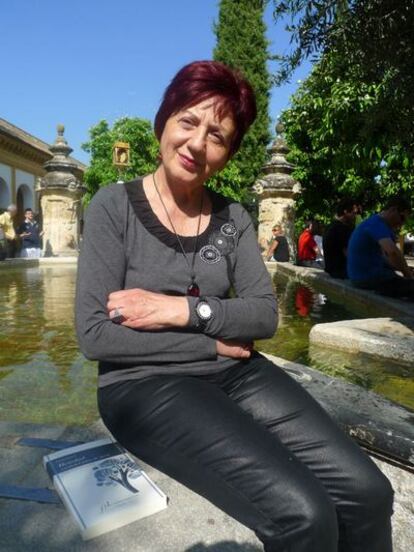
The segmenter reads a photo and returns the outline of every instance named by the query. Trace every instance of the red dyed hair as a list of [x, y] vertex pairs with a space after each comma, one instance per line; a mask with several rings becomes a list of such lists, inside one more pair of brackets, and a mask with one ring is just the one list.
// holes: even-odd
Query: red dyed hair
[[214, 61], [195, 61], [183, 67], [175, 76], [165, 91], [162, 102], [155, 118], [154, 127], [156, 136], [160, 141], [166, 122], [171, 116], [180, 111], [215, 96], [219, 97], [217, 106], [219, 118], [228, 114], [232, 116], [236, 128], [230, 151], [230, 156], [236, 153], [246, 132], [255, 119], [257, 114], [255, 95], [250, 84], [241, 73], [220, 62]]

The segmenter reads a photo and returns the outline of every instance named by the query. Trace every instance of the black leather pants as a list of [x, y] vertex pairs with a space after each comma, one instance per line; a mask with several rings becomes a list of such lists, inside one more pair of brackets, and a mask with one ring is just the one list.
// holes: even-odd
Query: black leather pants
[[390, 484], [366, 454], [342, 432], [312, 397], [295, 381], [282, 370], [255, 352], [252, 359], [240, 363], [220, 373], [206, 376], [154, 376], [144, 379], [113, 384], [99, 390], [99, 407], [104, 422], [117, 440], [133, 454], [189, 487], [253, 530], [269, 552], [392, 552], [390, 519], [392, 512], [393, 493]]

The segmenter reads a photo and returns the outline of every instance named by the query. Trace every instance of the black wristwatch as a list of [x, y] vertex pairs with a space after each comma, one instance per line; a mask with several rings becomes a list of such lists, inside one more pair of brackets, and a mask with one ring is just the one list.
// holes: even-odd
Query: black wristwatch
[[209, 303], [204, 297], [200, 297], [195, 307], [195, 310], [198, 322], [198, 328], [204, 328], [208, 322], [213, 318], [213, 312]]

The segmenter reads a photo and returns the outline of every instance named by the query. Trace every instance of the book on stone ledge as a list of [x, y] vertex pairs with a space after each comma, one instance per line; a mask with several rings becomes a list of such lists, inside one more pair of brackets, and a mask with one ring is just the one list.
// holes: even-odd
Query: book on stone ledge
[[67, 448], [44, 457], [43, 463], [55, 487], [67, 509], [79, 526], [83, 539], [87, 540], [153, 514], [167, 507], [167, 497], [151, 480], [121, 445], [110, 438], [106, 438]]

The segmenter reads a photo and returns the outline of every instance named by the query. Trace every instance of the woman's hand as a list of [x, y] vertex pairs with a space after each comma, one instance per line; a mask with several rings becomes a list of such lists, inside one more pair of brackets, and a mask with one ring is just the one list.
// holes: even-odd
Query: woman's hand
[[122, 290], [111, 293], [108, 298], [107, 306], [109, 317], [121, 325], [135, 329], [144, 330], [159, 330], [174, 327], [184, 327], [188, 324], [190, 315], [188, 300], [184, 297], [170, 296], [145, 290], [138, 288], [133, 289]]
[[253, 343], [242, 343], [233, 341], [221, 340], [216, 340], [216, 346], [217, 354], [228, 357], [236, 359], [250, 358], [253, 348]]

